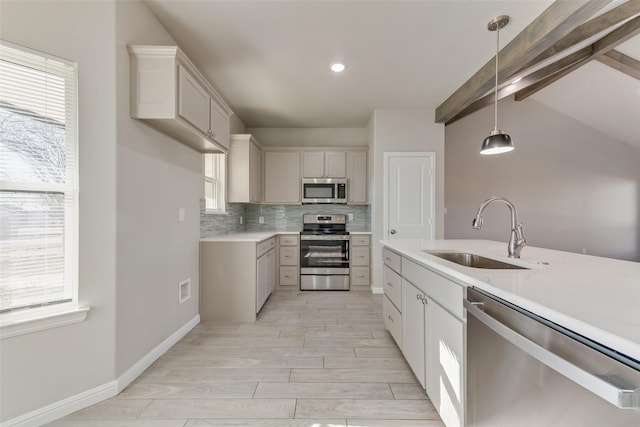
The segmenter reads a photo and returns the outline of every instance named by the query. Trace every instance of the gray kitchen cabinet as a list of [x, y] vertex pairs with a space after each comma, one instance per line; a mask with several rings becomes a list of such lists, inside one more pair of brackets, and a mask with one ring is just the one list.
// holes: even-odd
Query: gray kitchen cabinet
[[268, 151], [264, 150], [264, 203], [281, 204], [301, 204], [300, 154], [298, 151]]
[[370, 235], [366, 234], [350, 234], [350, 258], [351, 262], [350, 267], [350, 276], [351, 286], [370, 286]]
[[279, 286], [283, 287], [283, 289], [291, 289], [291, 287], [298, 287], [299, 283], [299, 248], [298, 235], [280, 235], [278, 248], [279, 256]]
[[303, 151], [303, 178], [346, 178], [346, 152], [342, 151]]
[[367, 189], [368, 184], [367, 177], [367, 151], [349, 151], [347, 154], [347, 168], [348, 190], [348, 204], [368, 204]]
[[252, 322], [256, 320], [256, 316], [275, 286], [275, 236], [259, 242], [251, 241], [200, 241], [200, 314], [202, 321], [247, 322]]
[[[463, 303], [465, 292], [465, 286], [384, 247], [382, 253], [383, 263], [383, 288], [385, 295], [383, 306], [383, 313], [385, 320], [385, 327], [393, 336], [419, 382], [423, 386], [447, 427], [464, 427], [465, 417], [465, 321]], [[399, 314], [401, 318], [401, 339], [396, 338], [398, 323], [396, 319]]]
[[227, 152], [229, 145], [229, 121], [232, 111], [220, 96], [180, 49], [175, 46], [160, 46], [130, 45], [128, 48], [131, 60], [130, 78], [131, 82], [131, 118], [144, 120], [185, 144], [200, 152]]
[[402, 352], [406, 360], [423, 388], [426, 386], [426, 357], [425, 338], [427, 331], [425, 319], [426, 306], [425, 302], [426, 296], [422, 291], [406, 280], [402, 279]]
[[228, 161], [228, 194], [227, 201], [234, 203], [259, 203], [261, 200], [261, 147], [257, 140], [250, 134], [233, 134], [231, 138]]

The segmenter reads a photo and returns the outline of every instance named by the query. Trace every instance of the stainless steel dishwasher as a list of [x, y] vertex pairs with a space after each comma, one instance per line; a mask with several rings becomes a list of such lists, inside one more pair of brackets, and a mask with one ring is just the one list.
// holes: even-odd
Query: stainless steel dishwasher
[[468, 288], [464, 304], [467, 312], [467, 426], [481, 427], [593, 427], [640, 427], [640, 365], [638, 361], [616, 352], [499, 298], [475, 288]]

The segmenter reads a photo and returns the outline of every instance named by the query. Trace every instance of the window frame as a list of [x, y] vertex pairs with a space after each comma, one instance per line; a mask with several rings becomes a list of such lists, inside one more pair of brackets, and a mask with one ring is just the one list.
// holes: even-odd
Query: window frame
[[[213, 215], [220, 214], [226, 214], [227, 163], [227, 155], [223, 153], [206, 153], [202, 155], [203, 163], [204, 200], [204, 213]], [[207, 199], [207, 191], [206, 187], [208, 183], [212, 183], [216, 191], [217, 197], [213, 199], [216, 203], [216, 208], [210, 208]], [[217, 166], [212, 165], [212, 170], [213, 172], [210, 176], [207, 172], [207, 162], [210, 158], [212, 162], [217, 162]]]
[[[64, 234], [65, 245], [63, 266], [64, 264], [65, 287], [70, 286], [71, 300], [62, 299], [58, 302], [48, 304], [43, 297], [43, 302], [31, 306], [10, 308], [0, 314], [0, 339], [84, 321], [90, 307], [79, 308], [79, 162], [78, 155], [79, 151], [78, 114], [79, 109], [78, 94], [79, 79], [78, 74], [78, 66], [76, 62], [22, 46], [0, 39], [0, 47], [18, 51], [11, 62], [23, 67], [30, 67], [28, 55], [38, 56], [38, 60], [56, 61], [52, 68], [46, 67], [40, 71], [64, 78], [65, 85], [70, 85], [70, 89], [65, 91], [64, 101], [66, 107], [71, 105], [70, 111], [65, 110], [65, 142], [66, 162], [65, 169], [66, 177], [64, 183], [29, 183], [17, 181], [0, 181], [0, 190], [31, 193], [53, 193], [62, 194], [65, 199], [64, 208]], [[67, 197], [71, 198], [71, 203], [66, 202]], [[8, 57], [3, 56], [3, 61]]]

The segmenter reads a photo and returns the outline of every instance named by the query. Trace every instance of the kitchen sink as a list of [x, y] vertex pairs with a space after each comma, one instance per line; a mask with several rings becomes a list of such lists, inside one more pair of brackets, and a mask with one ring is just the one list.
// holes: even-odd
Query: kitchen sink
[[423, 252], [461, 265], [469, 267], [485, 269], [528, 269], [528, 268], [504, 262], [481, 256], [476, 254], [461, 252], [441, 252], [437, 251], [423, 250]]

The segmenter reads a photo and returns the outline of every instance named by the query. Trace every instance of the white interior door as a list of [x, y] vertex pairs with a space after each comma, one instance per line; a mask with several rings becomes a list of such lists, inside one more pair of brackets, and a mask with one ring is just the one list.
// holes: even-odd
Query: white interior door
[[427, 152], [419, 153], [384, 153], [385, 165], [384, 169], [385, 175], [384, 201], [385, 205], [385, 239], [412, 238], [433, 239], [435, 235], [435, 153]]

